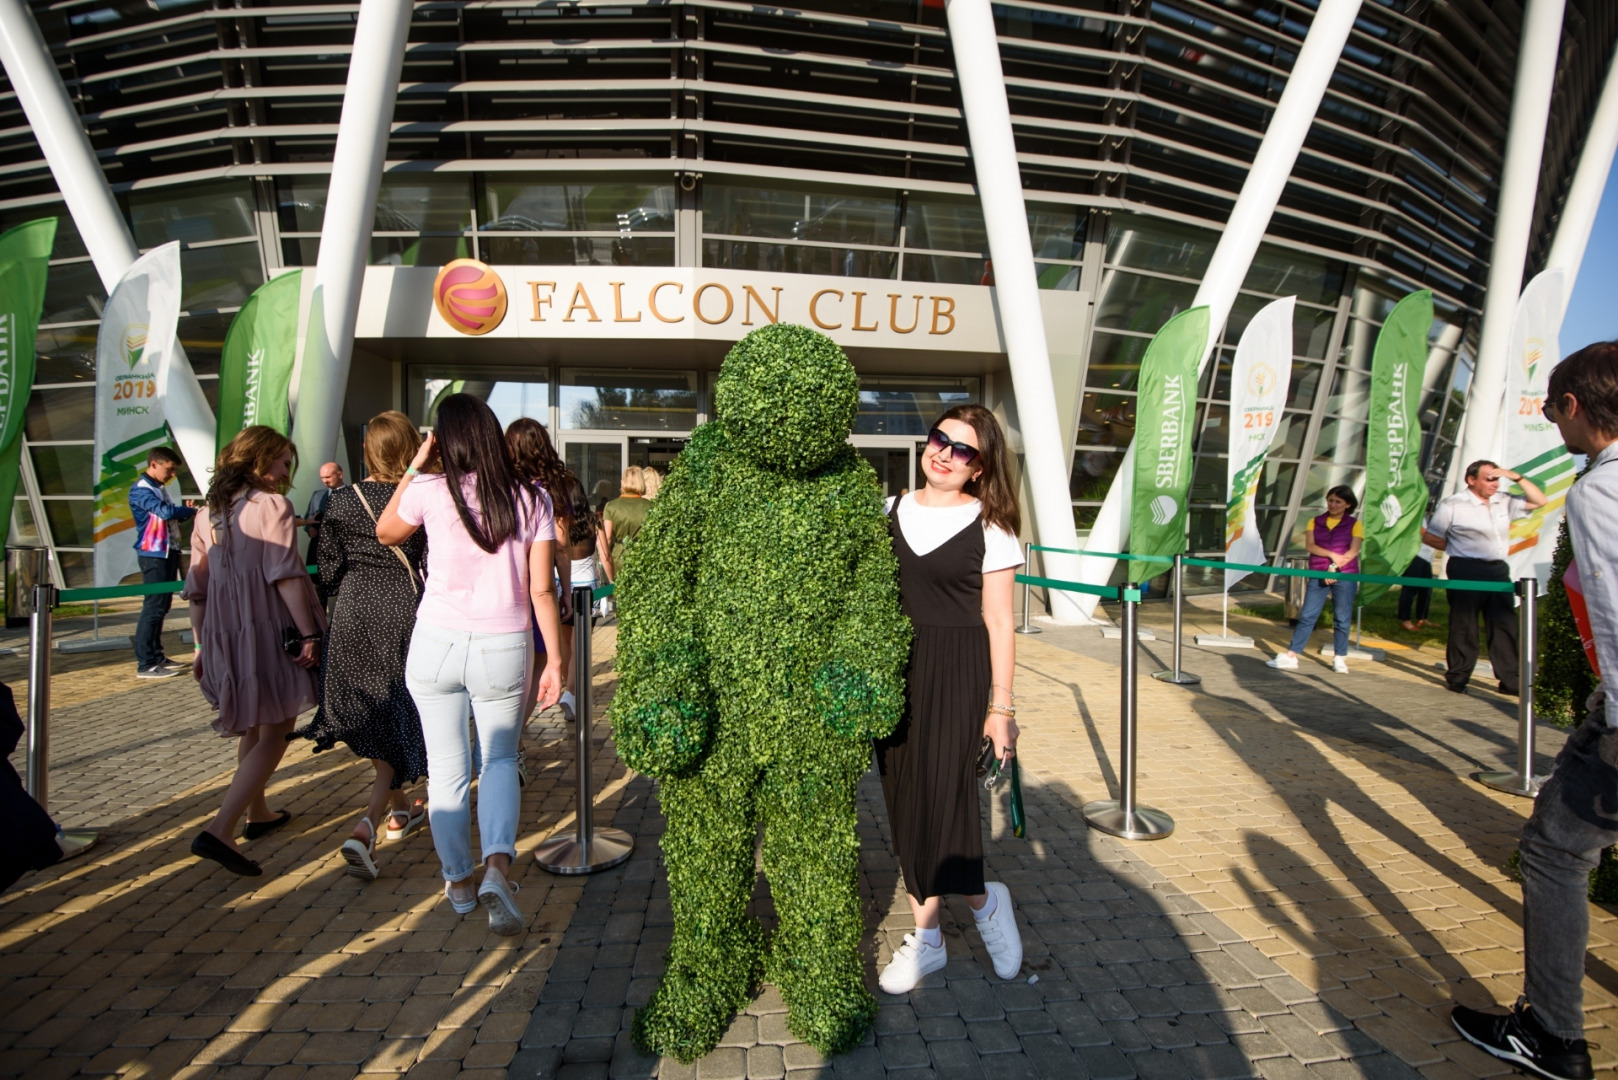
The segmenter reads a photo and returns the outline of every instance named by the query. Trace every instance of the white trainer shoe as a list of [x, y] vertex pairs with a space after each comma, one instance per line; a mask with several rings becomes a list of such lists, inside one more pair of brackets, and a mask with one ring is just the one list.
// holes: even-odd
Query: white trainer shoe
[[1283, 651], [1267, 662], [1267, 667], [1284, 670], [1295, 670], [1299, 668], [1297, 657]]
[[478, 891], [477, 900], [488, 911], [490, 931], [503, 936], [515, 936], [524, 930], [524, 921], [515, 899], [516, 886], [508, 881], [502, 872], [493, 867], [488, 867]]
[[995, 899], [996, 907], [993, 915], [986, 919], [975, 920], [977, 928], [990, 955], [995, 972], [1000, 978], [1010, 980], [1019, 974], [1023, 957], [1023, 945], [1016, 925], [1012, 901], [1009, 890], [1002, 882], [986, 882], [986, 891]]
[[1339, 655], [1334, 657], [1333, 668], [1334, 673], [1341, 674], [1347, 674], [1349, 670], [1346, 657]]
[[902, 945], [879, 976], [879, 985], [884, 992], [893, 995], [901, 995], [913, 990], [925, 975], [944, 968], [947, 962], [947, 949], [942, 945], [932, 946], [923, 941], [918, 934], [906, 934]]

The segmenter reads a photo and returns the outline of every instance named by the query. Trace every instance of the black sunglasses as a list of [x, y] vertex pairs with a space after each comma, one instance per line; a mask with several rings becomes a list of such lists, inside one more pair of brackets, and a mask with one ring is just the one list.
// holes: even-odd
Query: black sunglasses
[[1558, 410], [1557, 400], [1547, 396], [1542, 405], [1542, 413], [1548, 420], [1555, 421], [1555, 415]]
[[980, 456], [980, 449], [966, 443], [953, 440], [938, 427], [934, 427], [929, 432], [928, 443], [937, 452], [949, 451], [953, 460], [965, 466], [971, 466]]

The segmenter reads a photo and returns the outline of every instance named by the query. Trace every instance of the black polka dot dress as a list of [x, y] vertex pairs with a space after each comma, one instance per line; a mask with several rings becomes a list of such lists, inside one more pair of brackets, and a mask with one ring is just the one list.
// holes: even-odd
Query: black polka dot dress
[[[330, 628], [323, 644], [319, 709], [311, 722], [293, 735], [314, 740], [316, 753], [343, 741], [359, 757], [384, 760], [393, 768], [395, 788], [413, 783], [427, 774], [427, 758], [418, 710], [405, 684], [405, 663], [414, 626], [427, 548], [425, 530], [419, 530], [399, 549], [411, 563], [409, 572], [396, 553], [376, 540], [375, 525], [352, 486], [333, 491], [322, 521], [316, 555], [321, 585], [331, 596]], [[395, 484], [363, 480], [358, 484], [371, 508], [379, 515], [394, 493]]]

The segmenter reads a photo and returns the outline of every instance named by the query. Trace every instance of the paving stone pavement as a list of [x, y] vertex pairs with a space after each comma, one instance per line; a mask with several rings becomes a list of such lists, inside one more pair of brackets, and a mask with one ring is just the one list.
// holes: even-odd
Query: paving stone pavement
[[[126, 655], [92, 654], [56, 659], [52, 807], [67, 824], [102, 824], [105, 842], [85, 858], [24, 879], [0, 898], [0, 1075], [212, 1076], [285, 1080], [359, 1075], [563, 1077], [1276, 1077], [1489, 1076], [1510, 1072], [1458, 1039], [1445, 1018], [1449, 1001], [1511, 1001], [1521, 980], [1520, 893], [1500, 869], [1529, 806], [1466, 781], [1465, 770], [1497, 761], [1515, 726], [1508, 704], [1492, 694], [1457, 698], [1433, 687], [1427, 659], [1281, 681], [1256, 657], [1187, 650], [1205, 684], [1189, 690], [1141, 679], [1141, 799], [1175, 814], [1177, 833], [1158, 843], [1126, 843], [1085, 829], [1079, 806], [1116, 792], [1118, 712], [1117, 647], [1087, 628], [1018, 639], [1028, 840], [1008, 835], [1002, 796], [984, 799], [990, 873], [1012, 887], [1027, 955], [1018, 980], [994, 978], [963, 902], [948, 903], [949, 966], [904, 998], [886, 998], [867, 1044], [828, 1063], [787, 1034], [781, 999], [767, 986], [713, 1054], [689, 1067], [636, 1055], [626, 1035], [633, 1009], [652, 991], [671, 927], [656, 839], [663, 825], [652, 782], [625, 772], [603, 740], [593, 761], [599, 820], [637, 835], [635, 857], [618, 869], [581, 879], [550, 877], [524, 857], [515, 872], [530, 927], [510, 940], [446, 909], [428, 836], [379, 847], [382, 878], [368, 885], [343, 875], [335, 853], [368, 786], [368, 768], [343, 751], [317, 755], [294, 743], [270, 799], [298, 815], [290, 827], [252, 845], [270, 873], [249, 881], [200, 867], [184, 847], [217, 806], [234, 747], [207, 730], [207, 710], [189, 680], [135, 683]], [[910, 926], [873, 778], [859, 792], [870, 981]], [[530, 729], [535, 778], [524, 791], [521, 851], [571, 821], [572, 755], [555, 721]], [[1618, 1015], [1618, 933], [1611, 913], [1595, 906], [1586, 993], [1593, 1038]], [[612, 627], [597, 630], [597, 711], [610, 699]], [[23, 701], [26, 658], [6, 658], [0, 673]], [[771, 921], [767, 884], [759, 883], [754, 910]], [[1276, 627], [1251, 620], [1241, 630], [1279, 638]]]

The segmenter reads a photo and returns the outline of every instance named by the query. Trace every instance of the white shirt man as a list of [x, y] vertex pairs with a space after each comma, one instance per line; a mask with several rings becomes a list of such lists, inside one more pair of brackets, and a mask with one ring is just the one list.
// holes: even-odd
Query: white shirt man
[[[1465, 489], [1440, 501], [1422, 537], [1425, 543], [1447, 553], [1446, 575], [1453, 579], [1510, 582], [1509, 555], [1511, 522], [1546, 504], [1543, 491], [1524, 476], [1485, 460], [1471, 463], [1466, 470]], [[1481, 612], [1488, 635], [1489, 657], [1502, 694], [1519, 694], [1517, 623], [1510, 593], [1452, 589], [1448, 593], [1451, 611], [1446, 662], [1446, 684], [1451, 691], [1465, 694], [1479, 655], [1478, 616]], [[1514, 497], [1499, 491], [1502, 480], [1517, 482], [1524, 494]]]

